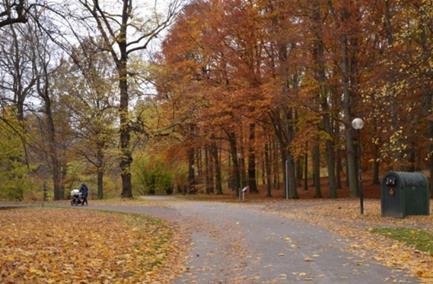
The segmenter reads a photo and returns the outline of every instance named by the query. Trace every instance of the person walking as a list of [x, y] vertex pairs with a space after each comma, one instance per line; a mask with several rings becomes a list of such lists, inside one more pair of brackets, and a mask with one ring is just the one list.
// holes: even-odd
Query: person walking
[[88, 188], [85, 183], [82, 183], [79, 190], [80, 190], [82, 201], [81, 205], [84, 206], [84, 204], [88, 205], [87, 196], [88, 198]]

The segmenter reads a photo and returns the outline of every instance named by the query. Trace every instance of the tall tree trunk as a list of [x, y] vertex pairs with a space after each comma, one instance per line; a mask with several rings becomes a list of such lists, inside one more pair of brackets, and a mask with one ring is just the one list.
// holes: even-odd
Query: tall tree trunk
[[[44, 102], [44, 110], [46, 117], [46, 122], [49, 153], [49, 158], [51, 165], [53, 183], [54, 199], [56, 200], [60, 200], [64, 199], [63, 179], [62, 178], [61, 165], [58, 152], [57, 146], [56, 133], [53, 116], [52, 109], [52, 103], [49, 91], [49, 80], [48, 67], [46, 62], [43, 62], [41, 67], [42, 71], [37, 81], [37, 89], [38, 93]], [[42, 84], [42, 80], [44, 81]]]
[[[122, 17], [117, 42], [120, 55], [119, 59], [115, 54], [116, 53], [112, 47], [111, 52], [116, 63], [116, 67], [118, 78], [118, 82], [120, 94], [119, 112], [120, 124], [119, 128], [120, 136], [120, 150], [121, 154], [119, 166], [121, 170], [122, 189], [121, 196], [124, 198], [133, 198], [131, 175], [132, 153], [130, 147], [130, 130], [129, 104], [128, 81], [128, 72], [127, 31], [130, 7], [131, 1], [123, 0], [122, 13]], [[98, 27], [102, 30], [101, 26], [98, 21]]]
[[350, 184], [349, 183], [349, 174], [348, 176], [349, 170], [349, 164], [347, 158], [347, 154], [344, 159], [345, 171], [345, 179], [346, 177], [345, 182], [346, 185], [349, 189]]
[[270, 150], [272, 159], [273, 171], [273, 188], [277, 190], [280, 189], [280, 172], [279, 165], [280, 163], [279, 152], [277, 149], [277, 145], [276, 141], [273, 141], [271, 144]]
[[120, 163], [122, 186], [122, 191], [121, 196], [124, 198], [132, 198], [133, 196], [132, 190], [131, 173], [131, 164], [133, 160], [131, 151], [130, 146], [130, 138], [129, 115], [129, 100], [127, 78], [127, 63], [126, 44], [126, 40], [125, 43], [119, 44], [121, 51], [122, 57], [120, 61], [118, 71], [119, 79], [120, 101], [119, 107], [120, 125], [120, 145], [121, 155]]
[[214, 165], [212, 157], [211, 150], [210, 146], [208, 144], [207, 148], [208, 154], [209, 174], [209, 189], [210, 193], [215, 193], [215, 188], [214, 171]]
[[[430, 196], [433, 197], [433, 140], [433, 121], [429, 120], [427, 123], [426, 136], [427, 137], [429, 142], [428, 147], [429, 152], [428, 163], [428, 167], [430, 176], [430, 180], [429, 184], [430, 188]], [[432, 114], [432, 106], [433, 92], [429, 91], [428, 92], [425, 96], [426, 103], [425, 104], [425, 108], [426, 112], [430, 115]]]
[[248, 156], [248, 184], [250, 192], [254, 193], [258, 193], [257, 183], [256, 178], [256, 166], [255, 145], [255, 123], [254, 125], [253, 123], [249, 125], [249, 135]]
[[271, 197], [272, 195], [272, 175], [271, 170], [272, 166], [271, 162], [269, 144], [267, 143], [265, 143], [265, 147], [264, 152], [265, 157], [264, 161], [266, 174], [266, 183], [267, 193], [267, 197]]
[[97, 176], [97, 198], [99, 199], [103, 199], [104, 186], [103, 183], [105, 169], [104, 160], [104, 153], [103, 149], [104, 147], [104, 143], [98, 143], [97, 146], [96, 158]]
[[238, 156], [240, 156], [239, 164], [240, 180], [240, 188], [244, 188], [247, 184], [248, 183], [247, 172], [245, 157], [244, 141], [243, 128], [241, 124], [239, 135], [239, 139]]
[[[285, 181], [288, 185], [288, 198], [298, 198], [296, 178], [294, 158], [289, 149], [290, 143], [292, 142], [294, 135], [294, 115], [292, 109], [284, 106], [282, 110], [283, 119], [279, 118], [278, 121], [280, 121], [279, 125], [274, 124], [274, 129], [277, 125], [276, 131], [280, 133], [276, 134], [279, 137], [283, 163], [282, 163], [284, 171]], [[282, 97], [285, 102], [288, 98], [289, 94], [289, 73], [288, 64], [287, 43], [281, 42], [278, 45], [280, 68], [279, 72], [283, 83], [281, 91]], [[287, 162], [287, 168], [284, 166]]]
[[[433, 111], [433, 101], [432, 103], [433, 96], [433, 92], [430, 85], [426, 84], [424, 87], [423, 104], [423, 115], [427, 125], [425, 129], [424, 135], [428, 142], [428, 148], [429, 154], [427, 162], [430, 175], [430, 184], [429, 182], [430, 190], [430, 196], [433, 197], [433, 122], [431, 118]], [[428, 62], [429, 59], [431, 59], [431, 51], [428, 44], [428, 32], [429, 26], [425, 23], [421, 23], [421, 43], [423, 52], [423, 56], [424, 62]]]
[[60, 161], [59, 162], [57, 147], [56, 148], [55, 128], [51, 110], [51, 104], [48, 100], [45, 104], [45, 108], [47, 124], [47, 135], [50, 152], [50, 158], [52, 170], [52, 174], [54, 191], [54, 200], [60, 200], [64, 199], [64, 193], [62, 189], [62, 179]]
[[303, 168], [302, 166], [303, 162], [302, 157], [301, 157], [296, 160], [296, 174], [297, 184], [299, 187], [302, 183], [303, 177]]
[[357, 175], [356, 156], [356, 151], [354, 143], [353, 135], [353, 131], [351, 127], [352, 114], [351, 110], [352, 104], [352, 95], [350, 83], [351, 72], [350, 68], [349, 47], [348, 38], [347, 34], [344, 34], [341, 39], [342, 53], [342, 57], [343, 85], [343, 108], [345, 128], [346, 152], [346, 156], [348, 168], [347, 176], [349, 185], [350, 192], [352, 197], [358, 196], [359, 191]]
[[261, 158], [261, 185], [266, 185], [267, 183], [266, 178], [267, 180], [266, 173], [266, 169], [265, 156], [264, 158], [265, 153], [263, 151], [263, 156]]
[[25, 162], [28, 169], [30, 169], [30, 165], [28, 147], [27, 142], [25, 137], [26, 129], [24, 119], [24, 104], [26, 99], [36, 82], [35, 78], [31, 78], [26, 87], [23, 79], [25, 67], [25, 55], [22, 53], [25, 52], [24, 47], [20, 45], [21, 40], [18, 35], [13, 25], [11, 25], [10, 28], [12, 32], [12, 36], [13, 54], [9, 54], [14, 67], [10, 69], [12, 79], [13, 79], [12, 86], [14, 97], [13, 101], [16, 107], [16, 116], [18, 121], [20, 125], [20, 130], [23, 133], [19, 135], [23, 149]]
[[341, 189], [342, 188], [342, 184], [341, 175], [343, 169], [342, 168], [341, 150], [337, 149], [336, 154], [336, 185], [337, 189]]
[[212, 165], [211, 157], [209, 154], [209, 147], [210, 146], [206, 145], [204, 150], [205, 152], [205, 173], [206, 189], [206, 193], [209, 194], [212, 192], [213, 192], [213, 184], [211, 167]]
[[[200, 147], [196, 147], [196, 158], [197, 170], [197, 174], [199, 178], [202, 178], [203, 174], [202, 156], [202, 148]], [[197, 183], [201, 183], [200, 181]]]
[[232, 165], [232, 175], [234, 179], [232, 187], [235, 187], [231, 189], [236, 191], [236, 196], [240, 197], [239, 196], [239, 194], [241, 186], [241, 173], [240, 164], [241, 160], [238, 156], [236, 136], [234, 132], [230, 132], [228, 133], [228, 137], [230, 148], [230, 154]]
[[320, 146], [319, 142], [315, 142], [313, 146], [313, 174], [315, 193], [315, 197], [317, 198], [321, 198], [322, 196], [321, 189], [321, 185], [320, 178], [321, 180], [320, 169]]
[[378, 145], [375, 144], [374, 147], [374, 153], [373, 170], [372, 183], [373, 185], [377, 185], [380, 184], [379, 175], [380, 168], [379, 155], [379, 149]]
[[195, 193], [196, 189], [195, 187], [196, 183], [195, 176], [195, 152], [194, 147], [191, 147], [188, 151], [188, 193]]
[[218, 194], [222, 194], [222, 183], [221, 166], [221, 162], [219, 158], [218, 152], [218, 148], [216, 143], [214, 142], [212, 142], [211, 149], [211, 153], [213, 162], [214, 162], [215, 182], [215, 193]]
[[98, 199], [103, 199], [103, 189], [104, 173], [104, 169], [102, 167], [98, 167], [97, 170], [97, 195]]
[[290, 154], [288, 153], [287, 148], [282, 146], [281, 149], [281, 155], [282, 163], [281, 163], [284, 170], [284, 176], [285, 186], [288, 185], [288, 190], [287, 194], [288, 194], [287, 198], [291, 198], [294, 199], [298, 198], [297, 188], [296, 184], [295, 165], [294, 160]]
[[[326, 75], [324, 53], [323, 33], [322, 26], [323, 23], [321, 13], [321, 4], [319, 0], [313, 0], [313, 13], [312, 17], [313, 23], [313, 32], [315, 35], [313, 50], [313, 58], [316, 66], [315, 75], [319, 85], [319, 91], [318, 98], [323, 112], [322, 117], [324, 131], [330, 136], [325, 140], [326, 148], [326, 155], [328, 175], [329, 191], [331, 198], [337, 198], [336, 189], [335, 166], [335, 154], [332, 127], [330, 116], [330, 110], [328, 102], [328, 91], [326, 85]], [[317, 192], [317, 184], [316, 187]]]
[[393, 29], [391, 20], [392, 20], [391, 12], [389, 2], [391, 1], [389, 0], [384, 0], [384, 23], [388, 46], [392, 46], [394, 41], [393, 34]]
[[308, 149], [308, 142], [306, 142], [306, 149], [304, 155], [304, 175], [303, 173], [304, 179], [304, 191], [307, 191], [308, 189]]

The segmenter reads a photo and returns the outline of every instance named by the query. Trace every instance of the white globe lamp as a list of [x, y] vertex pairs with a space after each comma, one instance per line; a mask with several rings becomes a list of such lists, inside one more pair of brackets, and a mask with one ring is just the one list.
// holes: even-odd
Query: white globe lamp
[[359, 130], [363, 128], [364, 126], [364, 121], [360, 118], [354, 118], [352, 122], [352, 126], [355, 130]]

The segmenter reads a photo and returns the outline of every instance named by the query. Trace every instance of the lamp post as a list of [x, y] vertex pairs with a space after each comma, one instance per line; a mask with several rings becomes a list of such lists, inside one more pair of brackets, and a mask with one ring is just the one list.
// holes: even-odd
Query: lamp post
[[237, 196], [239, 200], [241, 200], [241, 196], [242, 182], [242, 157], [241, 153], [238, 152], [237, 155], [237, 160], [238, 164], [237, 173], [238, 184], [236, 185], [237, 187]]
[[358, 179], [359, 189], [360, 205], [360, 209], [362, 216], [364, 213], [364, 194], [362, 184], [362, 179], [361, 158], [361, 138], [360, 131], [364, 126], [364, 121], [360, 118], [354, 118], [352, 122], [352, 127], [356, 130], [358, 142]]

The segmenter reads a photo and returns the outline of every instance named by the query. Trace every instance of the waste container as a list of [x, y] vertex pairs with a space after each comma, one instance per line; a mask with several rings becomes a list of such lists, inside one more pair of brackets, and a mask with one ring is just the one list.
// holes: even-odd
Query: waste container
[[429, 215], [429, 188], [427, 178], [422, 173], [412, 172], [396, 172], [390, 171], [384, 177], [381, 186], [381, 206], [382, 216], [397, 217], [404, 217], [408, 215]]

